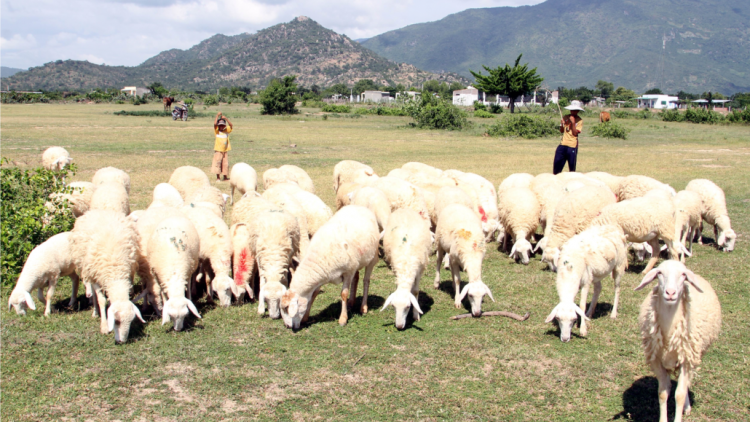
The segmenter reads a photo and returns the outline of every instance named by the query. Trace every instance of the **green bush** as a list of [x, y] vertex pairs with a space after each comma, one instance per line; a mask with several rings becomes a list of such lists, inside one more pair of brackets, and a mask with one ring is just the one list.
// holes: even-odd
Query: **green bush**
[[404, 107], [398, 106], [379, 106], [375, 107], [369, 108], [364, 107], [356, 108], [354, 109], [354, 113], [358, 115], [365, 115], [369, 114], [385, 116], [408, 116], [410, 115]]
[[216, 105], [218, 105], [219, 101], [216, 95], [208, 95], [203, 97], [203, 101], [204, 105], [208, 107]]
[[473, 105], [475, 111], [485, 111], [487, 110], [486, 106], [482, 103], [478, 101], [474, 101]]
[[[60, 171], [52, 171], [40, 168], [30, 171], [11, 166], [9, 161], [3, 157], [1, 170], [2, 200], [0, 206], [1, 236], [2, 250], [0, 274], [3, 286], [11, 286], [19, 275], [28, 256], [32, 249], [54, 235], [62, 232], [71, 230], [75, 221], [66, 201], [61, 204], [56, 212], [51, 213], [45, 205], [51, 194], [65, 192], [65, 187], [62, 181], [64, 177], [75, 173], [75, 165]], [[46, 215], [47, 225], [42, 221]]]
[[726, 116], [726, 120], [730, 122], [737, 123], [750, 123], [750, 109], [743, 110], [735, 110], [731, 113]]
[[452, 104], [450, 100], [439, 99], [432, 95], [422, 95], [420, 99], [410, 101], [404, 105], [404, 111], [416, 121], [415, 126], [422, 128], [433, 129], [460, 130], [469, 125], [466, 113], [462, 110]]
[[629, 130], [617, 123], [609, 121], [611, 122], [606, 122], [600, 123], [592, 127], [591, 133], [595, 136], [599, 136], [608, 138], [612, 138], [627, 139], [627, 134]]
[[351, 110], [350, 106], [346, 105], [325, 104], [322, 108], [323, 113], [324, 112], [339, 113], [349, 113]]
[[685, 112], [684, 117], [686, 121], [699, 124], [715, 124], [723, 122], [725, 119], [723, 115], [717, 112], [716, 112], [702, 108], [688, 108]]
[[137, 106], [143, 104], [147, 104], [148, 102], [145, 95], [142, 96], [134, 95], [131, 100], [132, 104]]
[[501, 105], [497, 104], [490, 104], [489, 112], [495, 114], [501, 114], [503, 111], [503, 109]]
[[493, 118], [496, 116], [495, 115], [488, 111], [479, 109], [481, 110], [475, 110], [473, 114], [475, 116], [473, 117], [486, 118]]
[[529, 139], [554, 135], [559, 133], [559, 121], [541, 116], [520, 114], [522, 115], [511, 115], [499, 121], [488, 128], [487, 134], [491, 136], [508, 137], [521, 137]]
[[685, 115], [676, 109], [669, 109], [667, 110], [663, 110], [660, 114], [663, 121], [672, 122], [681, 122], [685, 120]]
[[568, 106], [570, 105], [570, 101], [565, 97], [561, 97], [563, 98], [559, 98], [558, 103], [559, 107], [563, 108]]
[[295, 108], [296, 100], [295, 92], [297, 89], [297, 85], [295, 82], [296, 76], [292, 75], [283, 77], [283, 79], [273, 79], [267, 88], [260, 93], [260, 104], [262, 105], [261, 114], [275, 115], [278, 114], [297, 114], [297, 109]]

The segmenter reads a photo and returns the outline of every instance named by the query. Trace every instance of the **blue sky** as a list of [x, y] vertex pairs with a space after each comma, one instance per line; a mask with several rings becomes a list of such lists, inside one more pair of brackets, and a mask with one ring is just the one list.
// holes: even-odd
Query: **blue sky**
[[87, 60], [99, 64], [135, 66], [162, 51], [174, 48], [186, 49], [217, 33], [229, 35], [256, 31], [283, 22], [287, 22], [300, 15], [308, 16], [324, 26], [354, 39], [366, 38], [415, 23], [438, 20], [450, 14], [471, 8], [527, 5], [541, 3], [540, 0], [247, 0], [3, 0], [0, 4], [0, 65], [25, 69], [59, 59]]

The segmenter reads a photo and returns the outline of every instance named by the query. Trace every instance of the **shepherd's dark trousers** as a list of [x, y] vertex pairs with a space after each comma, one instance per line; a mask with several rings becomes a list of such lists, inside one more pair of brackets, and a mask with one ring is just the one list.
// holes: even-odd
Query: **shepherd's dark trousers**
[[566, 162], [568, 163], [568, 167], [570, 172], [575, 172], [576, 170], [577, 148], [574, 148], [562, 145], [559, 145], [556, 150], [553, 166], [553, 174], [557, 174], [561, 173], [564, 168]]

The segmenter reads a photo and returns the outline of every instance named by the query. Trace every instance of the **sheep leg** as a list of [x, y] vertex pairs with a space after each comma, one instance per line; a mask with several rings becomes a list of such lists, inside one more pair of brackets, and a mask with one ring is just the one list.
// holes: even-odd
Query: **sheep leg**
[[234, 195], [235, 187], [232, 183], [230, 186], [231, 200], [231, 205], [235, 204], [234, 203]]
[[[419, 282], [422, 276], [422, 271], [420, 271], [417, 275], [411, 290], [411, 292], [418, 300], [419, 294]], [[420, 317], [419, 313], [413, 305], [412, 307], [412, 312], [413, 320], [415, 321], [419, 321]]]
[[[580, 303], [580, 307], [585, 313], [586, 307], [586, 303], [587, 301], [589, 288], [591, 284], [590, 282], [585, 282], [581, 291]], [[580, 336], [587, 336], [587, 329], [585, 317], [581, 317], [580, 330]], [[592, 303], [593, 305], [593, 300]]]
[[49, 281], [49, 285], [46, 296], [46, 304], [44, 316], [49, 316], [51, 313], [51, 302], [53, 298], [57, 281], [57, 278], [54, 278]]
[[699, 245], [703, 245], [702, 236], [703, 226], [703, 222], [701, 221], [699, 225], [697, 236], [698, 240], [697, 240]]
[[308, 321], [312, 306], [315, 300], [320, 292], [320, 287], [316, 288], [318, 289], [315, 289], [309, 302], [308, 301], [308, 306], [306, 311], [301, 321], [302, 325]]
[[690, 407], [688, 395], [689, 379], [689, 374], [686, 365], [681, 365], [675, 395], [675, 415], [674, 422], [681, 422], [684, 409]]
[[356, 298], [359, 281], [359, 269], [354, 274], [354, 276], [351, 282], [349, 290], [349, 297], [347, 302], [347, 306], [348, 310], [353, 309]]
[[671, 380], [667, 372], [659, 362], [653, 361], [655, 362], [651, 362], [651, 367], [658, 380], [658, 391], [660, 414], [659, 422], [668, 422], [667, 403], [671, 387]]
[[588, 312], [586, 313], [587, 317], [592, 318], [595, 311], [595, 308], [598, 302], [602, 287], [601, 280], [595, 280], [594, 283], [594, 290], [590, 306]]
[[437, 254], [436, 275], [434, 281], [434, 288], [437, 289], [439, 288], [440, 280], [440, 272], [442, 263], [445, 253], [438, 245], [436, 252], [437, 252]]
[[615, 287], [615, 293], [613, 307], [610, 318], [614, 319], [617, 317], [617, 313], [620, 293], [620, 284], [622, 273], [616, 269], [612, 272], [612, 277], [614, 281]]
[[347, 304], [350, 294], [350, 289], [352, 281], [354, 274], [350, 275], [346, 274], [342, 277], [343, 279], [341, 295], [341, 312], [339, 320], [339, 325], [344, 327], [347, 323], [348, 319], [348, 315]]
[[715, 223], [713, 227], [714, 235], [714, 243], [718, 245], [718, 238], [719, 238], [717, 225]]
[[92, 317], [96, 318], [99, 317], [99, 308], [98, 304], [97, 295], [93, 292], [94, 290], [93, 285], [89, 284], [90, 288], [92, 289], [92, 293], [90, 299], [91, 305], [93, 309], [92, 313]]
[[43, 287], [39, 287], [37, 290], [37, 296], [38, 300], [46, 305], [46, 299], [43, 292]]
[[460, 270], [459, 266], [458, 259], [454, 257], [454, 254], [450, 254], [449, 257], [451, 268], [451, 272], [453, 280], [454, 285], [455, 297], [454, 302], [457, 309], [461, 309], [461, 302], [459, 299], [461, 290], [460, 285], [461, 285], [460, 274]]
[[[679, 240], [681, 245], [684, 247], [687, 243], [687, 238], [689, 237], [688, 235], [690, 231], [689, 227], [683, 231]], [[685, 264], [685, 257], [684, 253], [681, 249], [679, 252], [680, 257], [680, 261]]]
[[368, 300], [369, 288], [372, 271], [379, 261], [378, 257], [376, 256], [366, 269], [364, 278], [363, 283], [363, 295], [361, 305], [361, 312], [363, 315], [368, 313]]
[[656, 263], [658, 262], [660, 247], [658, 240], [658, 237], [655, 237], [647, 242], [652, 248], [652, 254], [645, 269], [642, 272], [642, 274], [645, 274], [652, 270]]
[[68, 277], [70, 277], [72, 284], [72, 295], [70, 300], [68, 306], [72, 308], [76, 303], [77, 301], [78, 290], [80, 281], [80, 279], [77, 274], [74, 272]]
[[104, 293], [101, 288], [98, 284], [93, 284], [93, 288], [96, 295], [100, 314], [100, 332], [103, 334], [108, 334], [109, 330], [108, 330], [106, 310], [106, 298]]

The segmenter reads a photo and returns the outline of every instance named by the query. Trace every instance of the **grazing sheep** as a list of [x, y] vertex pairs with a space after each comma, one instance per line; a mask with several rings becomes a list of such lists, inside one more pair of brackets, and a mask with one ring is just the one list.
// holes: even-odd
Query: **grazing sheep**
[[192, 301], [184, 296], [192, 275], [198, 266], [200, 254], [200, 239], [198, 234], [190, 220], [184, 217], [168, 217], [161, 221], [154, 230], [148, 243], [148, 254], [151, 271], [168, 299], [164, 302], [162, 314], [162, 325], [173, 320], [175, 331], [181, 331], [186, 315], [191, 312], [200, 319], [201, 317]]
[[541, 207], [534, 192], [526, 187], [511, 187], [506, 189], [501, 193], [498, 206], [499, 211], [500, 223], [504, 229], [504, 234], [501, 246], [506, 247], [506, 237], [511, 236], [514, 242], [509, 255], [513, 260], [520, 260], [523, 265], [529, 265], [529, 256], [532, 252], [532, 246], [530, 240], [536, 231], [539, 224]]
[[678, 259], [678, 255], [681, 250], [689, 256], [690, 255], [675, 237], [675, 215], [674, 204], [669, 200], [657, 197], [638, 197], [605, 206], [591, 224], [600, 225], [615, 224], [622, 228], [629, 242], [648, 242], [653, 251], [652, 256], [643, 272], [646, 273], [652, 269], [657, 262], [660, 248], [658, 241], [660, 237], [666, 244], [672, 259]]
[[[684, 190], [677, 193], [673, 200], [675, 207], [675, 236], [685, 248], [688, 238], [690, 242], [690, 247], [688, 250], [692, 253], [693, 234], [699, 232], [702, 216], [702, 201], [700, 195], [692, 191]], [[681, 252], [680, 260], [684, 263], [684, 254]]]
[[42, 155], [42, 166], [48, 170], [62, 170], [66, 165], [71, 164], [73, 160], [70, 156], [69, 152], [63, 147], [54, 146], [46, 149]]
[[658, 380], [658, 392], [660, 412], [660, 422], [668, 422], [667, 402], [671, 386], [670, 372], [676, 374], [678, 379], [675, 395], [676, 408], [674, 422], [681, 422], [683, 414], [689, 416], [691, 408], [688, 390], [701, 362], [703, 356], [712, 342], [718, 338], [721, 327], [721, 308], [718, 298], [711, 285], [703, 278], [695, 274], [678, 261], [665, 261], [657, 268], [649, 272], [635, 290], [641, 290], [658, 277], [658, 284], [644, 300], [641, 306], [639, 317], [643, 348], [646, 359]]
[[128, 192], [126, 190], [120, 183], [114, 182], [106, 182], [97, 186], [91, 198], [90, 207], [91, 210], [109, 210], [122, 213], [124, 215], [130, 214], [130, 209]]
[[295, 198], [302, 208], [306, 216], [307, 226], [308, 237], [312, 237], [322, 225], [332, 217], [333, 213], [331, 209], [315, 194], [305, 190], [293, 183], [284, 183], [273, 186], [273, 188], [283, 190], [290, 194]]
[[[545, 237], [549, 235], [548, 229], [551, 229], [551, 223], [553, 219], [556, 205], [565, 193], [562, 188], [562, 184], [557, 181], [553, 175], [551, 178], [543, 177], [540, 175], [531, 183], [530, 188], [535, 194], [540, 205], [540, 223], [544, 230]], [[540, 242], [536, 247], [544, 249]]]
[[402, 208], [408, 208], [413, 210], [419, 214], [425, 221], [429, 220], [429, 211], [423, 196], [421, 194], [419, 188], [406, 181], [397, 178], [387, 177], [383, 177], [375, 180], [370, 186], [380, 189], [386, 196], [390, 202], [392, 211]]
[[78, 218], [89, 210], [93, 193], [95, 189], [94, 183], [86, 182], [72, 182], [67, 185], [66, 189], [66, 193], [56, 193], [50, 194], [50, 202], [45, 203], [45, 207], [52, 213], [59, 211], [59, 207], [64, 201], [68, 200], [68, 206], [74, 217]]
[[585, 173], [587, 177], [598, 180], [604, 183], [609, 187], [612, 192], [617, 192], [620, 184], [624, 178], [620, 176], [615, 176], [605, 172], [593, 171], [595, 172], [591, 172]]
[[280, 185], [275, 185], [268, 189], [263, 193], [262, 197], [273, 203], [283, 210], [291, 214], [297, 221], [297, 226], [299, 230], [299, 247], [296, 251], [298, 260], [301, 260], [304, 255], [307, 251], [310, 241], [307, 219], [307, 215], [303, 207], [297, 199]]
[[[445, 253], [449, 254], [449, 259], [455, 292], [455, 307], [460, 310], [462, 299], [468, 295], [471, 306], [471, 312], [474, 317], [481, 317], [481, 308], [484, 295], [488, 295], [494, 301], [491, 291], [481, 280], [481, 267], [485, 252], [485, 243], [480, 220], [474, 211], [462, 204], [452, 204], [445, 208], [438, 218], [438, 223], [435, 234], [435, 242], [437, 246], [437, 266], [434, 287], [438, 289], [440, 281], [440, 269]], [[465, 270], [469, 279], [468, 283], [461, 291], [460, 286], [460, 267]]]
[[293, 175], [295, 179], [297, 184], [305, 191], [315, 194], [315, 189], [314, 184], [312, 180], [305, 170], [297, 166], [293, 165], [283, 165], [279, 167], [279, 170], [285, 173]]
[[566, 183], [572, 180], [577, 178], [584, 177], [583, 173], [575, 172], [561, 172], [563, 173], [558, 173], [555, 177], [560, 183], [564, 185]]
[[661, 189], [667, 191], [672, 197], [676, 194], [675, 190], [670, 186], [650, 177], [639, 175], [631, 175], [622, 179], [615, 192], [618, 201], [622, 201], [643, 196], [649, 191], [653, 189]]
[[633, 250], [634, 258], [639, 262], [643, 262], [645, 259], [648, 253], [649, 258], [653, 252], [651, 247], [648, 242], [644, 242], [636, 243], [629, 242], [629, 248]]
[[336, 207], [337, 211], [343, 207], [350, 204], [351, 200], [349, 195], [358, 189], [364, 186], [359, 184], [347, 182], [340, 185], [336, 193]]
[[419, 315], [423, 313], [418, 303], [417, 297], [419, 293], [419, 282], [426, 267], [432, 247], [432, 238], [429, 225], [417, 214], [413, 210], [405, 209], [399, 209], [393, 213], [388, 221], [383, 239], [383, 247], [386, 258], [396, 276], [397, 289], [386, 300], [380, 312], [392, 304], [396, 312], [395, 325], [397, 329], [401, 330], [405, 328], [407, 315], [410, 308], [412, 309], [412, 318], [417, 321], [420, 319]]
[[128, 194], [130, 193], [130, 187], [131, 183], [130, 176], [125, 171], [112, 167], [107, 167], [98, 170], [94, 175], [92, 179], [92, 183], [97, 186], [109, 182], [120, 183], [124, 187]]
[[379, 189], [372, 187], [363, 187], [350, 194], [352, 198], [351, 200], [351, 204], [365, 207], [372, 211], [376, 218], [380, 232], [386, 229], [391, 212], [391, 205], [386, 195]]
[[185, 202], [186, 204], [204, 202], [210, 203], [216, 205], [221, 211], [221, 217], [223, 217], [226, 207], [226, 196], [218, 188], [211, 186], [204, 186], [193, 191], [191, 195], [187, 197]]
[[479, 215], [476, 206], [470, 196], [461, 188], [455, 186], [453, 187], [447, 187], [441, 188], [436, 197], [434, 209], [434, 217], [432, 221], [433, 226], [437, 227], [438, 217], [447, 206], [454, 204], [461, 204], [475, 211]]
[[409, 178], [413, 173], [408, 170], [402, 169], [403, 168], [398, 168], [390, 171], [386, 176], [389, 177], [395, 177], [403, 180], [407, 180], [407, 182]]
[[170, 178], [168, 183], [176, 188], [182, 197], [186, 200], [193, 195], [195, 191], [203, 187], [210, 186], [209, 178], [201, 169], [190, 166], [183, 166], [174, 170]]
[[586, 229], [605, 206], [615, 203], [615, 197], [608, 188], [596, 186], [586, 186], [572, 192], [566, 193], [559, 201], [555, 208], [555, 212], [549, 230], [549, 236], [545, 236], [545, 246], [542, 261], [548, 263], [550, 269], [555, 270], [560, 249], [567, 240]]
[[[711, 181], [706, 179], [695, 179], [688, 183], [686, 190], [696, 192], [700, 197], [702, 201], [702, 218], [708, 223], [714, 226], [714, 232], [717, 246], [723, 247], [724, 252], [729, 252], [733, 251], [737, 235], [731, 227], [731, 223], [728, 214], [725, 196], [723, 190]], [[699, 244], [702, 244], [701, 232], [699, 230]]]
[[187, 203], [182, 207], [183, 209], [194, 208], [202, 208], [206, 209], [210, 211], [220, 218], [224, 218], [224, 213], [222, 207], [212, 202], [199, 201], [197, 202], [193, 202]]
[[559, 180], [554, 174], [550, 173], [541, 173], [534, 177], [529, 186], [530, 189], [535, 190], [535, 185], [542, 184], [553, 183], [562, 184]]
[[465, 173], [456, 181], [459, 188], [469, 191], [468, 185], [472, 187], [476, 193], [477, 205], [486, 242], [493, 240], [495, 234], [500, 227], [498, 208], [498, 199], [496, 191], [492, 183], [483, 177], [473, 173]]
[[[70, 250], [70, 232], [65, 232], [53, 236], [32, 250], [25, 263], [16, 285], [9, 297], [9, 310], [12, 305], [18, 315], [26, 315], [26, 308], [36, 309], [34, 302], [30, 294], [34, 289], [38, 289], [37, 294], [40, 301], [46, 304], [44, 315], [49, 316], [51, 312], [51, 301], [53, 297], [57, 281], [62, 276], [69, 276], [72, 282], [73, 292], [68, 306], [72, 306], [76, 303], [79, 280]], [[44, 286], [48, 286], [46, 298], [42, 295]]]
[[152, 202], [149, 207], [165, 206], [178, 208], [184, 206], [184, 201], [178, 190], [173, 186], [167, 183], [159, 183], [154, 189]]
[[263, 178], [264, 190], [267, 190], [273, 186], [277, 184], [284, 183], [288, 183], [299, 184], [296, 175], [292, 173], [283, 171], [277, 168], [270, 168], [263, 173]]
[[[544, 322], [548, 323], [556, 318], [561, 331], [560, 340], [567, 343], [570, 339], [572, 325], [581, 317], [580, 333], [583, 337], [587, 335], [586, 321], [593, 316], [601, 290], [601, 280], [611, 274], [615, 284], [615, 296], [611, 318], [616, 318], [619, 299], [621, 278], [627, 268], [627, 253], [624, 234], [618, 226], [609, 225], [591, 227], [572, 237], [562, 248], [559, 260], [556, 285], [560, 301]], [[584, 314], [589, 288], [593, 284], [594, 290], [589, 310]], [[581, 290], [580, 306], [575, 305], [574, 300], [580, 288]]]
[[426, 175], [431, 178], [435, 179], [439, 178], [443, 175], [443, 171], [439, 169], [429, 165], [417, 162], [409, 162], [404, 164], [401, 168], [413, 174], [416, 173], [422, 173]]
[[[207, 290], [208, 301], [213, 302], [212, 293], [216, 292], [221, 306], [226, 307], [231, 305], [232, 296], [239, 297], [239, 291], [230, 274], [233, 249], [229, 228], [222, 218], [218, 217], [207, 208], [185, 208], [184, 213], [192, 223], [198, 234], [200, 243], [198, 280], [205, 279]], [[213, 278], [209, 277], [213, 273]]]
[[254, 168], [247, 164], [242, 162], [240, 162], [233, 165], [230, 174], [230, 179], [231, 205], [234, 205], [234, 192], [236, 188], [239, 192], [241, 196], [249, 192], [253, 192], [257, 191], [257, 173]]
[[371, 167], [359, 162], [351, 160], [343, 160], [335, 165], [333, 172], [333, 186], [334, 192], [338, 193], [339, 187], [345, 183], [354, 183], [363, 185], [368, 184], [377, 179], [377, 175]]
[[372, 212], [363, 207], [352, 205], [341, 209], [318, 231], [311, 241], [310, 248], [294, 274], [288, 290], [281, 298], [281, 313], [286, 327], [297, 330], [307, 319], [314, 301], [322, 285], [329, 283], [342, 283], [341, 299], [342, 307], [339, 324], [343, 326], [348, 322], [348, 306], [353, 306], [356, 297], [358, 273], [360, 269], [366, 268], [363, 283], [363, 295], [360, 309], [363, 314], [368, 312], [367, 303], [370, 277], [373, 269], [378, 261], [379, 234], [376, 219]]
[[[96, 295], [101, 318], [100, 331], [105, 334], [114, 330], [116, 343], [126, 342], [132, 321], [136, 318], [144, 322], [139, 310], [130, 300], [133, 278], [137, 269], [138, 235], [133, 222], [121, 213], [104, 210], [91, 210], [77, 219], [69, 240], [74, 263], [84, 281], [90, 283]], [[111, 303], [109, 309], [105, 310], [108, 299]]]
[[609, 188], [605, 183], [595, 179], [584, 176], [582, 177], [578, 177], [563, 183], [563, 192], [571, 192], [575, 190], [579, 189], [585, 186], [598, 186], [602, 187]]
[[528, 173], [515, 173], [505, 178], [497, 188], [497, 194], [500, 196], [504, 190], [515, 187], [521, 187], [530, 188], [532, 182], [536, 177]]

